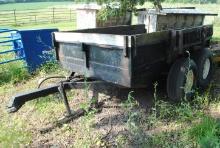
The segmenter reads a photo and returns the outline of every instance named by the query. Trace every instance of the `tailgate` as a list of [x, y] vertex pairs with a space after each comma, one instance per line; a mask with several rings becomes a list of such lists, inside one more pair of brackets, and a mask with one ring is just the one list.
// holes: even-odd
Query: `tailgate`
[[121, 35], [102, 34], [92, 33], [84, 33], [62, 32], [54, 32], [54, 43], [56, 50], [57, 58], [61, 64], [64, 68], [69, 70], [86, 76], [87, 77], [92, 77], [123, 86], [130, 87], [130, 70], [129, 49], [129, 36]]

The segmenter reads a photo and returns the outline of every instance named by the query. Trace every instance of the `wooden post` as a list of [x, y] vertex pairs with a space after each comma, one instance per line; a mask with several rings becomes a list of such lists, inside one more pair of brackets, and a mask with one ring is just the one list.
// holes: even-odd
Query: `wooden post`
[[70, 22], [72, 19], [72, 11], [70, 7]]
[[16, 12], [16, 9], [14, 9], [13, 11], [14, 17], [14, 21], [16, 27], [17, 23]]
[[35, 14], [35, 24], [37, 24], [37, 16]]
[[52, 18], [53, 16], [52, 20], [54, 24], [55, 22], [55, 8], [53, 8], [53, 15]]

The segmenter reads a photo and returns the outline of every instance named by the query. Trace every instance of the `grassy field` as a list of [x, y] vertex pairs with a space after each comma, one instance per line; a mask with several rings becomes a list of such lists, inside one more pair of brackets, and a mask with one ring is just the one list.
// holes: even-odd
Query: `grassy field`
[[[75, 109], [80, 107], [88, 110], [84, 116], [71, 122], [58, 127], [47, 133], [41, 133], [42, 129], [49, 126], [53, 123], [56, 124], [59, 119], [64, 115], [65, 107], [58, 94], [51, 95], [28, 103], [17, 113], [13, 114], [7, 114], [5, 107], [9, 100], [14, 94], [31, 90], [36, 88], [39, 81], [46, 76], [61, 75], [68, 75], [68, 72], [64, 70], [54, 63], [49, 63], [41, 68], [33, 75], [28, 74], [26, 70], [18, 68], [23, 64], [17, 64], [12, 63], [5, 66], [0, 65], [0, 147], [41, 147], [45, 146], [64, 147], [109, 147], [113, 146], [118, 147], [165, 147], [212, 148], [218, 148], [220, 144], [219, 138], [220, 134], [220, 103], [218, 94], [213, 95], [214, 90], [219, 87], [220, 81], [219, 77], [220, 69], [216, 73], [213, 86], [202, 95], [198, 95], [192, 102], [183, 102], [179, 104], [174, 104], [161, 94], [161, 90], [156, 83], [151, 91], [145, 90], [135, 90], [135, 93], [128, 89], [124, 92], [116, 88], [111, 88], [112, 95], [101, 94], [100, 101], [105, 104], [100, 107], [101, 111], [94, 109], [88, 111], [89, 97], [91, 93], [88, 89], [89, 86], [85, 86], [85, 89], [68, 91], [68, 96], [71, 107]], [[23, 8], [40, 9], [50, 7], [72, 7], [71, 3], [49, 3], [38, 3], [18, 4], [14, 4], [0, 5], [0, 10], [11, 9], [18, 9], [23, 10]], [[76, 28], [75, 22], [62, 23], [58, 23], [18, 26], [12, 28], [18, 29], [57, 28], [61, 30], [72, 30]], [[220, 41], [220, 22], [216, 18], [214, 29], [214, 39]], [[192, 5], [207, 10], [213, 10], [219, 13], [219, 5], [209, 4], [207, 5]], [[190, 4], [164, 4], [164, 7], [191, 6]], [[147, 105], [140, 100], [150, 101]], [[49, 85], [55, 80], [51, 80], [45, 85]], [[13, 26], [4, 26], [8, 28]], [[150, 4], [145, 5], [150, 7]]]
[[35, 29], [39, 29], [52, 28], [57, 28], [61, 31], [75, 30], [76, 28], [76, 22], [62, 22], [58, 23], [52, 23], [48, 24], [44, 23], [45, 24], [31, 25], [19, 26], [15, 27], [11, 27], [11, 28], [15, 28], [21, 30]]
[[1, 4], [0, 7], [0, 11], [11, 10], [15, 10], [13, 9], [20, 10], [35, 9], [42, 9], [54, 7], [58, 8], [63, 7], [67, 7], [73, 5], [73, 2], [39, 2], [35, 3], [22, 3], [6, 4]]
[[[56, 2], [52, 3], [46, 2], [41, 2], [39, 3], [26, 3], [12, 4], [0, 5], [0, 22], [1, 22], [0, 26], [3, 27], [11, 26], [12, 27], [26, 26], [44, 24], [49, 24], [61, 22], [75, 22], [76, 16], [73, 6], [74, 6], [73, 3], [67, 3], [59, 2], [61, 3]], [[20, 8], [24, 7], [24, 9]]]

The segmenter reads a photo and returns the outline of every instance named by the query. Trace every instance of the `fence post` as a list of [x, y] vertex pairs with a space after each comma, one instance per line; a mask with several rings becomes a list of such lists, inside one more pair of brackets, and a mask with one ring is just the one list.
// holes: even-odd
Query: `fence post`
[[13, 11], [14, 17], [14, 21], [16, 27], [17, 23], [16, 12], [16, 9], [14, 9]]
[[72, 11], [70, 7], [70, 22], [72, 19]]
[[35, 24], [37, 24], [37, 16], [35, 14], [34, 18], [35, 16]]
[[53, 17], [52, 20], [54, 24], [55, 22], [55, 8], [54, 7], [52, 8], [53, 12], [53, 16], [51, 17]]

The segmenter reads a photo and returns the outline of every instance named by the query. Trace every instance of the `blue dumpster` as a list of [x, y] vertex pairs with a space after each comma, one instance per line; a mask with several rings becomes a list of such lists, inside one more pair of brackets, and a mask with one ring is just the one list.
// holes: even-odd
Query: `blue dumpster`
[[[24, 51], [21, 55], [21, 53], [17, 54], [17, 56], [24, 56], [26, 57], [26, 61], [29, 71], [32, 72], [36, 70], [38, 68], [43, 64], [49, 61], [51, 61], [55, 60], [54, 54], [52, 48], [52, 32], [55, 32], [59, 30], [57, 29], [41, 29], [37, 30], [26, 30], [18, 31], [19, 36], [20, 35], [23, 46]], [[15, 47], [16, 46], [20, 45], [20, 43], [14, 43]]]

